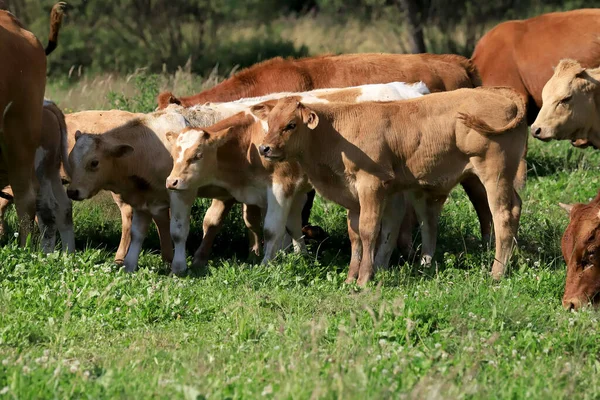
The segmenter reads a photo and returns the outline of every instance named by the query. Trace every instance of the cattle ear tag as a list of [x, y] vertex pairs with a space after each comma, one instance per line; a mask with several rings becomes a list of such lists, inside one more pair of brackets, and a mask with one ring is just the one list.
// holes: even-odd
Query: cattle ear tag
[[75, 138], [76, 142], [82, 135], [82, 132], [79, 130], [77, 130], [75, 134]]
[[573, 209], [574, 205], [573, 204], [569, 204], [561, 203], [559, 201], [559, 206], [569, 214], [570, 214], [572, 209]]

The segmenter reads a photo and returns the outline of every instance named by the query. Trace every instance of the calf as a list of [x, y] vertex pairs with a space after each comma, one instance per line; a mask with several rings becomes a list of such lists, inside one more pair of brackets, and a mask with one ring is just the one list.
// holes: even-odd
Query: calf
[[[173, 169], [166, 181], [167, 188], [171, 190], [171, 234], [175, 244], [174, 270], [182, 271], [186, 269], [185, 244], [189, 231], [189, 216], [195, 194], [205, 196], [204, 192], [218, 188], [237, 201], [258, 206], [266, 213], [264, 228], [265, 247], [263, 263], [270, 261], [280, 247], [286, 230], [290, 233], [296, 252], [305, 249], [302, 234], [301, 214], [306, 192], [312, 189], [296, 162], [272, 164], [259, 158], [257, 148], [264, 136], [265, 123], [251, 114], [249, 105], [245, 110], [210, 127], [201, 129], [187, 128], [178, 134], [169, 133], [174, 164]], [[303, 100], [327, 104], [331, 101], [359, 102], [373, 100], [387, 100], [419, 97], [429, 92], [423, 83], [412, 85], [395, 82], [388, 84], [375, 84], [343, 89], [321, 89], [299, 94]], [[194, 257], [194, 265], [200, 265], [204, 262], [202, 253], [197, 252]], [[257, 99], [250, 99], [230, 104], [253, 104]], [[286, 93], [266, 96], [266, 98], [283, 97]]]
[[531, 132], [534, 137], [543, 141], [556, 140], [570, 140], [575, 147], [586, 147], [590, 145], [600, 148], [600, 68], [590, 69], [583, 68], [578, 62], [571, 60], [562, 60], [555, 69], [554, 73], [542, 90], [543, 105], [538, 116], [531, 128]]
[[255, 115], [268, 123], [268, 133], [259, 149], [262, 156], [273, 161], [298, 161], [317, 191], [324, 196], [348, 209], [348, 224], [352, 253], [347, 283], [358, 279], [359, 285], [365, 285], [372, 277], [379, 226], [383, 222], [382, 230], [396, 233], [399, 220], [394, 199], [398, 191], [410, 191], [419, 217], [428, 228], [423, 230], [423, 253], [430, 258], [434, 251], [438, 217], [445, 199], [453, 187], [467, 174], [475, 173], [485, 187], [493, 218], [496, 237], [496, 255], [492, 270], [494, 278], [500, 278], [510, 257], [517, 232], [521, 202], [514, 188], [514, 182], [526, 144], [525, 105], [521, 96], [509, 88], [458, 89], [459, 90], [425, 96], [416, 99], [385, 103], [338, 104], [302, 103], [298, 96], [262, 103], [252, 108]]
[[589, 302], [596, 307], [600, 302], [600, 192], [590, 203], [573, 205], [559, 204], [569, 213], [570, 221], [561, 240], [561, 248], [564, 259], [567, 265], [567, 275], [564, 294], [562, 302], [565, 309], [578, 309]]

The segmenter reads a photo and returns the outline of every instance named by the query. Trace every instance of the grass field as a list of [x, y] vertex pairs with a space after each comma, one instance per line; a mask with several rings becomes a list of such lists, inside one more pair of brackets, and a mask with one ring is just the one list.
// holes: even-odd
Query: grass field
[[[310, 256], [282, 255], [268, 267], [246, 263], [246, 240], [239, 210], [235, 208], [223, 233], [219, 236], [208, 272], [183, 278], [168, 277], [168, 267], [160, 261], [156, 231], [147, 240], [140, 270], [131, 276], [118, 271], [112, 260], [120, 235], [117, 209], [106, 196], [75, 205], [75, 226], [80, 252], [68, 257], [55, 252], [47, 256], [16, 248], [12, 232], [0, 252], [0, 398], [298, 398], [431, 398], [600, 398], [600, 342], [597, 338], [598, 312], [590, 309], [571, 314], [560, 308], [566, 269], [560, 253], [560, 238], [568, 220], [556, 202], [588, 202], [599, 188], [600, 155], [592, 150], [575, 150], [566, 143], [530, 142], [528, 183], [521, 194], [524, 201], [518, 249], [505, 280], [494, 284], [488, 275], [494, 252], [479, 242], [478, 225], [474, 211], [461, 189], [455, 189], [443, 212], [435, 267], [425, 270], [407, 263], [376, 275], [374, 282], [363, 290], [344, 284], [349, 253], [343, 209], [318, 199], [311, 219], [332, 235], [326, 242], [310, 245]], [[192, 251], [200, 241], [202, 212], [208, 203], [197, 202], [188, 249]], [[14, 232], [16, 216], [9, 214], [9, 227]]]

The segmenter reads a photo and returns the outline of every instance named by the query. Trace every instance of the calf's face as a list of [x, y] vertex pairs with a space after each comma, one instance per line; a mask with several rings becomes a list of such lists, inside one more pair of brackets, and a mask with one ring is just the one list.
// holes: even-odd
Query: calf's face
[[567, 309], [577, 309], [590, 302], [596, 307], [600, 301], [600, 193], [590, 204], [560, 205], [569, 212], [570, 222], [562, 238], [561, 245], [563, 256], [567, 265], [567, 275], [563, 300], [563, 307]]
[[229, 128], [215, 132], [191, 128], [186, 128], [179, 133], [169, 132], [166, 136], [171, 144], [171, 154], [173, 158], [173, 168], [169, 176], [166, 181], [166, 187], [170, 190], [181, 190], [196, 189], [204, 184], [208, 184], [211, 179], [215, 176], [218, 168], [217, 153], [218, 147], [227, 139]]
[[586, 147], [590, 145], [597, 147], [600, 145], [595, 137], [590, 137], [593, 121], [593, 116], [596, 112], [594, 97], [594, 87], [598, 84], [578, 63], [568, 60], [562, 60], [556, 68], [554, 74], [544, 87], [542, 93], [543, 106], [531, 128], [531, 132], [534, 137], [543, 141], [556, 140], [570, 140], [575, 147]]
[[84, 200], [92, 197], [104, 188], [109, 181], [119, 174], [118, 168], [115, 168], [115, 162], [119, 159], [127, 156], [133, 152], [133, 148], [129, 145], [112, 142], [111, 140], [101, 135], [83, 134], [78, 130], [75, 136], [76, 142], [74, 147], [69, 156], [69, 162], [71, 166], [72, 172], [71, 182], [67, 191], [68, 196], [73, 200]]
[[272, 161], [279, 161], [283, 160], [287, 157], [292, 158], [298, 155], [302, 148], [302, 142], [310, 139], [307, 133], [317, 127], [319, 120], [317, 114], [313, 111], [299, 102], [297, 97], [279, 99], [276, 104], [262, 103], [251, 108], [251, 112], [258, 118], [267, 122], [268, 127], [267, 132], [262, 144], [259, 147], [260, 154], [265, 158]]

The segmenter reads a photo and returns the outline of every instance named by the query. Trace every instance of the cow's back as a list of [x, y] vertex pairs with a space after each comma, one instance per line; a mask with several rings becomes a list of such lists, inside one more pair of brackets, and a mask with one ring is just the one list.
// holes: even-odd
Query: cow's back
[[541, 93], [543, 87], [552, 75], [553, 69], [561, 59], [572, 58], [587, 66], [600, 66], [600, 9], [584, 9], [572, 11], [545, 14], [522, 21], [509, 21], [499, 24], [480, 39], [471, 59], [479, 71], [484, 86], [511, 86], [530, 100], [530, 124], [542, 105]]

